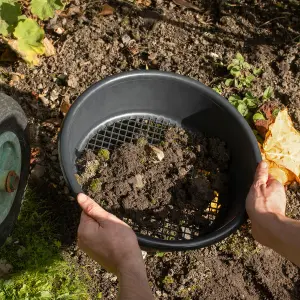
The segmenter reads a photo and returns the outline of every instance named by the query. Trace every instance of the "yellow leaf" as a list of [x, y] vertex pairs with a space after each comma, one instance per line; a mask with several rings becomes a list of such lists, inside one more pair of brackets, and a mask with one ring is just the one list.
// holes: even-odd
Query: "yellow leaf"
[[9, 39], [8, 44], [18, 55], [28, 63], [31, 65], [38, 65], [40, 61], [38, 57], [38, 55], [44, 54], [44, 47], [38, 46], [29, 45], [23, 42], [23, 40], [10, 40]]
[[261, 150], [263, 158], [268, 162], [271, 174], [282, 183], [286, 184], [296, 181], [300, 182], [300, 133], [295, 129], [286, 109], [284, 109], [278, 113], [274, 123], [270, 126]]

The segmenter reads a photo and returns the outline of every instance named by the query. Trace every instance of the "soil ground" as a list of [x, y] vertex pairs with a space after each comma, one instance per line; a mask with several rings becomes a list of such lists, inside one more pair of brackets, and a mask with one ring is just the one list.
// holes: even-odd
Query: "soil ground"
[[[150, 7], [139, 6], [131, 2], [115, 1], [108, 2], [116, 9], [113, 15], [104, 17], [99, 14], [103, 1], [88, 1], [74, 0], [69, 6], [80, 6], [81, 13], [68, 16], [60, 16], [44, 24], [47, 36], [53, 40], [57, 51], [57, 56], [43, 59], [40, 67], [32, 69], [20, 62], [0, 66], [4, 73], [18, 72], [25, 75], [25, 79], [9, 84], [5, 80], [0, 84], [3, 91], [13, 96], [22, 106], [29, 117], [32, 146], [40, 149], [40, 153], [33, 162], [31, 183], [42, 196], [48, 198], [56, 214], [64, 251], [79, 267], [87, 270], [91, 278], [90, 287], [91, 298], [95, 299], [100, 291], [103, 299], [114, 299], [117, 292], [117, 278], [103, 270], [76, 248], [76, 231], [80, 212], [65, 183], [58, 163], [57, 140], [58, 132], [63, 116], [60, 107], [64, 107], [68, 101], [73, 102], [87, 87], [109, 75], [129, 70], [149, 68], [175, 72], [191, 77], [213, 87], [228, 75], [226, 67], [239, 50], [250, 64], [264, 68], [263, 76], [253, 84], [252, 92], [259, 94], [268, 86], [272, 86], [277, 100], [287, 106], [296, 128], [300, 130], [300, 47], [300, 7], [298, 1], [218, 1], [194, 1], [201, 11], [190, 10], [176, 4], [183, 1], [152, 0]], [[298, 299], [300, 295], [300, 273], [298, 268], [270, 250], [256, 244], [249, 233], [249, 227], [247, 223], [238, 232], [219, 244], [195, 251], [172, 253], [148, 253], [145, 259], [150, 284], [156, 299]], [[287, 191], [288, 197], [287, 215], [300, 220], [300, 187], [293, 186]], [[56, 26], [65, 28], [63, 35], [56, 34], [54, 30]], [[37, 99], [36, 94], [44, 94], [43, 102]]]

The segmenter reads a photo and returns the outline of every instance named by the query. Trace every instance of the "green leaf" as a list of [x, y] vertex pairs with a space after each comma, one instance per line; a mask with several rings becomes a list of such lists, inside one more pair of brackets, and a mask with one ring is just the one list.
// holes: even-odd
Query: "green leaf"
[[237, 107], [239, 102], [241, 101], [241, 98], [237, 95], [235, 94], [231, 96], [228, 98], [228, 100], [233, 106]]
[[258, 105], [259, 101], [260, 100], [251, 94], [253, 93], [247, 92], [245, 95], [245, 97], [243, 99], [245, 103], [246, 103], [249, 108], [256, 108]]
[[244, 61], [242, 65], [243, 67], [243, 68], [248, 70], [252, 68], [251, 67], [249, 63], [245, 62]]
[[14, 36], [18, 39], [16, 40], [11, 40], [7, 42], [13, 50], [17, 52], [19, 56], [20, 56], [27, 62], [32, 65], [37, 65], [39, 62], [38, 55], [44, 54], [45, 49], [42, 41], [44, 38], [44, 32], [42, 28], [36, 23], [38, 22], [28, 18], [23, 21], [19, 22], [14, 32]]
[[217, 85], [219, 86], [216, 86], [212, 89], [219, 94], [222, 94], [222, 90], [221, 85]]
[[230, 71], [230, 74], [234, 76], [235, 77], [239, 77], [241, 73], [240, 70], [241, 69], [237, 66], [233, 67]]
[[238, 52], [236, 55], [236, 59], [241, 63], [244, 63], [244, 57]]
[[247, 103], [241, 102], [240, 101], [237, 107], [238, 112], [239, 111], [241, 115], [245, 117], [248, 113], [249, 112], [246, 104]]
[[267, 87], [263, 94], [263, 99], [270, 99], [273, 95], [273, 91], [272, 87], [268, 87], [268, 89]]
[[242, 84], [240, 82], [236, 77], [234, 80], [234, 86], [239, 89], [242, 88]]
[[234, 79], [227, 79], [225, 82], [225, 86], [230, 86], [234, 83]]
[[265, 120], [265, 118], [263, 114], [259, 112], [255, 113], [253, 116], [253, 120], [254, 122], [258, 120]]
[[250, 74], [250, 75], [247, 76], [245, 80], [246, 83], [250, 85], [255, 78], [255, 76], [254, 76]]
[[253, 72], [254, 75], [257, 76], [261, 75], [263, 72], [263, 70], [261, 66], [260, 68], [254, 69]]
[[46, 20], [50, 18], [54, 17], [55, 11], [63, 8], [64, 7], [63, 3], [59, 0], [31, 0], [31, 12], [38, 17], [43, 20]]
[[21, 8], [20, 4], [12, 0], [0, 0], [0, 33], [4, 36], [6, 36], [12, 33], [19, 20], [19, 18], [21, 15]]

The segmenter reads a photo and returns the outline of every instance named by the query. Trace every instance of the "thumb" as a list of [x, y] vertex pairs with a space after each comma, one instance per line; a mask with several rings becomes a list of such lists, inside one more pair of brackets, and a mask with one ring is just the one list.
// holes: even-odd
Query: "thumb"
[[260, 162], [256, 170], [253, 187], [259, 195], [265, 188], [269, 177], [268, 170], [268, 165], [265, 161], [261, 161], [263, 162]]
[[95, 221], [100, 222], [102, 221], [108, 217], [109, 213], [106, 211], [96, 203], [96, 202], [86, 195], [82, 193], [80, 193], [77, 197], [77, 199], [78, 203], [86, 215], [94, 219]]
[[269, 175], [268, 172], [268, 165], [265, 161], [261, 161], [258, 166], [256, 170], [255, 176], [254, 183], [258, 183], [259, 185], [266, 184], [268, 180]]

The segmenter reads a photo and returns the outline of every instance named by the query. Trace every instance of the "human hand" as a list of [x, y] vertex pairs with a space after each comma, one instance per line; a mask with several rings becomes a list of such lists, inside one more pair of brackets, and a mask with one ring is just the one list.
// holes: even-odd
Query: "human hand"
[[257, 168], [253, 184], [248, 194], [246, 202], [246, 209], [252, 224], [252, 235], [257, 241], [266, 246], [272, 247], [277, 238], [276, 234], [272, 228], [274, 228], [274, 224], [279, 218], [283, 219], [285, 218], [286, 202], [286, 196], [284, 186], [271, 176], [268, 173], [268, 166], [266, 162], [261, 162]]
[[83, 194], [79, 194], [77, 199], [79, 204], [83, 210], [78, 231], [78, 246], [92, 258], [105, 268], [107, 270], [119, 276], [123, 272], [128, 272], [128, 270], [135, 270], [144, 272], [145, 268], [143, 260], [136, 236], [132, 229], [126, 224], [115, 216], [109, 213], [102, 208], [95, 202], [87, 196]]

